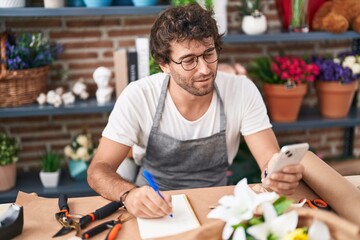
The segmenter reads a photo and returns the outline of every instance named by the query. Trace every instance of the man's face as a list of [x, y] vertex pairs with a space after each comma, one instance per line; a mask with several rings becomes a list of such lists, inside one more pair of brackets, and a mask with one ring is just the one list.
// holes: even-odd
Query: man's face
[[162, 66], [164, 72], [170, 73], [170, 77], [176, 84], [189, 93], [196, 96], [203, 96], [212, 92], [214, 88], [214, 83], [217, 70], [217, 54], [213, 40], [212, 39], [205, 42], [190, 41], [180, 42], [182, 43], [174, 42], [171, 45], [171, 62]]

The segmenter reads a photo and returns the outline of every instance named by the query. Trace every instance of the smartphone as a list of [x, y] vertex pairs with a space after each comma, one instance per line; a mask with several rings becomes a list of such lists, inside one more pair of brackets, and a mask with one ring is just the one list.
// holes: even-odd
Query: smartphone
[[274, 166], [273, 165], [271, 169], [268, 169], [268, 171], [267, 175], [270, 176], [273, 172], [277, 172], [282, 170], [285, 166], [292, 165], [300, 163], [300, 162], [309, 148], [309, 144], [307, 143], [300, 143], [298, 144], [286, 145], [282, 147], [280, 151], [278, 156], [278, 160]]

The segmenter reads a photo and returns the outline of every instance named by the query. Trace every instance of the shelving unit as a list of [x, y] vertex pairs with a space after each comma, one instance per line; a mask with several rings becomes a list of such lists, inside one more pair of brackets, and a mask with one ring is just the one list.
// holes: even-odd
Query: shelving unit
[[60, 193], [66, 193], [68, 197], [79, 197], [92, 196], [97, 195], [87, 184], [86, 180], [80, 181], [76, 181], [72, 179], [67, 171], [63, 170], [60, 179], [61, 179], [58, 186], [54, 188], [44, 188], [40, 180], [38, 172], [30, 172], [26, 173], [18, 174], [15, 188], [8, 191], [2, 192], [0, 194], [0, 203], [7, 203], [14, 202], [19, 191], [30, 193], [35, 193], [42, 197], [49, 197], [54, 198], [58, 197]]
[[53, 8], [32, 7], [20, 8], [0, 8], [0, 17], [48, 17], [71, 16], [85, 16], [108, 15], [152, 15], [157, 14], [163, 10], [168, 6], [166, 5], [156, 5], [158, 6], [142, 7], [126, 6], [116, 7], [118, 6], [89, 8], [85, 7], [75, 7]]
[[[165, 9], [167, 5], [162, 6], [140, 7], [107, 7], [97, 8], [71, 7], [51, 9], [41, 8], [26, 8], [0, 9], [0, 18], [11, 17], [46, 17], [79, 16], [122, 15], [154, 15], [159, 13]], [[360, 110], [354, 107], [347, 118], [332, 120], [322, 118], [316, 109], [302, 109], [298, 121], [291, 123], [273, 123], [273, 129], [277, 132], [291, 130], [315, 129], [336, 127], [345, 128], [345, 144], [344, 155], [351, 155], [354, 135], [355, 126], [360, 125]], [[59, 187], [52, 189], [47, 189], [43, 188], [36, 173], [29, 173], [19, 176], [16, 188], [7, 192], [0, 193], [0, 203], [15, 201], [17, 191], [35, 192], [44, 197], [57, 197], [60, 192], [66, 192], [69, 197], [76, 197], [87, 196], [97, 194], [87, 186], [86, 181], [80, 182], [75, 181], [70, 178], [67, 173], [63, 173], [64, 177], [61, 179]], [[224, 36], [224, 44], [230, 44], [268, 43], [277, 42], [287, 42], [337, 40], [353, 39], [353, 49], [360, 49], [360, 34], [349, 30], [348, 32], [340, 34], [333, 34], [325, 32], [293, 33], [274, 32], [258, 35], [230, 34]], [[115, 100], [105, 105], [98, 105], [95, 99], [91, 99], [87, 101], [78, 101], [74, 104], [57, 108], [48, 105], [42, 106], [35, 104], [13, 108], [0, 108], [0, 118], [63, 115], [101, 113], [107, 113], [111, 111], [115, 103]]]

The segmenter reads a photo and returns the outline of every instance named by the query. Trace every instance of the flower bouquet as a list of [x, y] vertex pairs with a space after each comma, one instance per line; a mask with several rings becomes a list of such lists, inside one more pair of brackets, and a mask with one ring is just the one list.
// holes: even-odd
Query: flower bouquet
[[79, 134], [74, 137], [69, 145], [65, 146], [64, 151], [64, 155], [69, 159], [68, 164], [71, 177], [77, 180], [84, 180], [87, 176], [86, 172], [87, 172], [88, 165], [90, 161], [95, 153], [96, 149], [94, 145], [90, 134]]
[[304, 59], [294, 56], [279, 56], [277, 57], [261, 57], [256, 59], [250, 63], [247, 69], [250, 77], [263, 83], [263, 90], [269, 113], [271, 119], [280, 122], [292, 122], [296, 120], [298, 116], [303, 98], [307, 91], [307, 82], [313, 82], [319, 71], [318, 66], [312, 63], [306, 63]]
[[351, 103], [355, 93], [358, 88], [358, 80], [360, 77], [360, 55], [353, 53], [340, 53], [336, 58], [322, 57], [313, 57], [312, 62], [318, 66], [320, 70], [320, 72], [315, 81], [315, 87], [319, 102], [320, 111], [323, 117], [328, 118], [343, 118], [347, 116], [350, 109]]
[[284, 240], [307, 239], [311, 240], [320, 239], [326, 240], [331, 238], [329, 227], [322, 221], [315, 218], [309, 226], [302, 226], [299, 224], [300, 218], [296, 208], [301, 207], [301, 204], [292, 204], [292, 201], [280, 196], [273, 192], [255, 193], [248, 185], [246, 179], [243, 179], [235, 186], [234, 195], [224, 196], [219, 200], [219, 205], [208, 214], [208, 218], [215, 218], [220, 219], [226, 222], [222, 232], [222, 239], [251, 240]]
[[46, 90], [49, 70], [49, 66], [58, 56], [62, 51], [62, 46], [46, 39], [42, 33], [15, 33], [7, 31], [1, 35], [1, 55], [5, 58], [1, 61], [0, 88], [0, 107], [17, 106], [34, 102], [39, 94]]

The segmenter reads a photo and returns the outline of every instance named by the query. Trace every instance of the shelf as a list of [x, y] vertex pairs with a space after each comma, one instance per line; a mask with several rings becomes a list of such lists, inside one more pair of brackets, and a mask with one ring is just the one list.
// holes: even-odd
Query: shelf
[[8, 203], [15, 202], [19, 190], [20, 191], [30, 193], [36, 193], [42, 197], [46, 197], [57, 198], [60, 193], [65, 193], [69, 197], [77, 197], [94, 196], [98, 194], [93, 191], [87, 184], [86, 180], [80, 181], [76, 181], [70, 178], [68, 171], [63, 170], [61, 174], [59, 183], [58, 187], [54, 188], [44, 188], [40, 180], [39, 172], [34, 172], [24, 173], [18, 174], [17, 179], [16, 185], [13, 189], [4, 192], [0, 192], [0, 203]]
[[45, 17], [68, 16], [83, 16], [106, 15], [148, 15], [157, 14], [166, 8], [169, 5], [156, 5], [158, 6], [140, 7], [128, 6], [116, 7], [118, 6], [104, 7], [91, 8], [81, 7], [74, 7], [52, 8], [35, 7], [15, 8], [0, 8], [0, 17]]
[[111, 102], [104, 105], [98, 105], [96, 99], [91, 99], [86, 101], [82, 100], [78, 100], [73, 104], [65, 106], [63, 105], [57, 108], [51, 105], [47, 105], [41, 106], [37, 104], [34, 104], [16, 107], [10, 108], [0, 108], [0, 118], [22, 117], [31, 116], [41, 116], [60, 115], [83, 114], [96, 113], [111, 112], [115, 103], [115, 100], [111, 101]]
[[224, 43], [230, 44], [247, 43], [256, 43], [279, 42], [291, 42], [308, 41], [331, 40], [343, 40], [347, 39], [360, 38], [360, 33], [358, 33], [353, 31], [349, 31], [344, 33], [338, 34], [334, 34], [326, 32], [320, 32], [298, 33], [281, 32], [273, 33], [268, 33], [257, 35], [233, 34], [224, 35], [223, 39]]
[[290, 123], [284, 123], [272, 122], [273, 128], [275, 132], [291, 130], [317, 129], [326, 128], [331, 128], [336, 127], [341, 128], [354, 127], [360, 124], [360, 109], [353, 109], [346, 118], [340, 119], [327, 119], [322, 117], [319, 112], [317, 108], [306, 109], [306, 108], [300, 111], [298, 120], [294, 122]]

